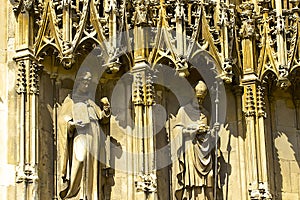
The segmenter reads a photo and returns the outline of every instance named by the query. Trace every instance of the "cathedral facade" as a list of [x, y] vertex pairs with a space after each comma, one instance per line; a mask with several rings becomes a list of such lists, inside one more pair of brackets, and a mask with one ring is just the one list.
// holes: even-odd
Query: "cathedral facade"
[[0, 159], [0, 198], [13, 200], [50, 199], [126, 200], [141, 199], [174, 200], [193, 199], [223, 200], [237, 199], [246, 200], [254, 199], [295, 200], [300, 199], [300, 18], [299, 0], [90, 0], [1, 0], [0, 37], [0, 112], [1, 116], [0, 141], [1, 146]]

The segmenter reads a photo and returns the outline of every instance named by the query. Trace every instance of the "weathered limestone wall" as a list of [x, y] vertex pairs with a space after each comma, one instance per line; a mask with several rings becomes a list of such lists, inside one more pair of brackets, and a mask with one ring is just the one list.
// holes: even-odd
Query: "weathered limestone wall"
[[300, 130], [297, 130], [296, 121], [296, 116], [295, 107], [291, 95], [288, 91], [276, 90], [274, 93], [274, 99], [273, 104], [274, 112], [273, 114], [274, 118], [273, 122], [274, 129], [272, 133], [274, 144], [273, 149], [274, 157], [275, 184], [276, 194], [275, 198], [278, 199], [288, 200], [299, 199], [300, 197]]
[[220, 171], [220, 183], [222, 187], [223, 195], [223, 199], [242, 199], [246, 196], [242, 192], [243, 187], [242, 180], [242, 174], [244, 169], [240, 169], [241, 160], [244, 155], [240, 155], [243, 153], [239, 151], [239, 142], [244, 141], [242, 134], [238, 128], [237, 109], [236, 98], [233, 92], [234, 92], [231, 87], [226, 88], [227, 103], [226, 116], [226, 120], [224, 129], [221, 129], [220, 133], [220, 149], [223, 155], [220, 161], [221, 166]]

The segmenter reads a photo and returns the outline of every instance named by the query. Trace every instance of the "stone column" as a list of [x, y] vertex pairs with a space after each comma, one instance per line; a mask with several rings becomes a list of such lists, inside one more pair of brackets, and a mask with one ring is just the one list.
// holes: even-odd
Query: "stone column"
[[246, 1], [241, 4], [242, 13], [241, 14], [243, 23], [240, 32], [243, 58], [242, 62], [243, 66], [243, 77], [242, 84], [244, 88], [243, 101], [243, 110], [245, 117], [245, 145], [246, 171], [249, 195], [247, 199], [271, 199], [271, 195], [269, 194], [268, 183], [268, 178], [266, 150], [265, 132], [264, 128], [265, 122], [264, 100], [257, 73], [256, 45], [255, 32], [256, 23], [255, 18], [255, 11], [257, 7], [251, 1]]
[[250, 199], [271, 199], [268, 186], [268, 178], [267, 159], [266, 152], [265, 129], [265, 119], [266, 115], [264, 109], [264, 104], [265, 104], [262, 90], [255, 74], [251, 74], [244, 76], [243, 83], [244, 87], [243, 104], [243, 109], [245, 117], [245, 150], [247, 163], [246, 167], [247, 181], [249, 185], [248, 189], [249, 191]]
[[23, 57], [16, 57], [19, 69], [17, 84], [18, 102], [18, 112], [20, 124], [18, 132], [19, 138], [19, 164], [17, 170], [17, 175], [16, 182], [18, 183], [17, 192], [17, 196], [18, 198], [23, 196], [26, 199], [39, 199], [38, 188], [38, 171], [37, 167], [38, 159], [38, 90], [39, 74], [38, 74], [40, 67], [37, 63], [32, 55], [26, 55]]
[[245, 123], [246, 130], [245, 134], [245, 138], [246, 158], [247, 162], [246, 163], [246, 171], [248, 184], [248, 188], [251, 200], [256, 194], [253, 192], [256, 192], [258, 177], [258, 173], [257, 169], [258, 165], [257, 161], [256, 142], [256, 112], [255, 107], [256, 89], [256, 85], [254, 84], [249, 84], [244, 87], [244, 100], [243, 105], [244, 103]]
[[268, 184], [269, 179], [268, 175], [269, 175], [267, 167], [267, 157], [266, 144], [267, 144], [266, 140], [266, 136], [265, 123], [266, 125], [265, 118], [266, 118], [265, 105], [264, 93], [263, 88], [259, 85], [257, 88], [257, 125], [256, 144], [258, 145], [257, 149], [258, 153], [258, 164], [259, 162], [258, 169], [258, 188], [262, 199], [272, 199], [269, 189], [269, 182]]
[[31, 199], [39, 199], [38, 182], [38, 171], [37, 167], [38, 159], [38, 90], [39, 75], [38, 74], [40, 67], [33, 53], [34, 34], [33, 33], [34, 25], [33, 12], [33, 4], [29, 2], [20, 2], [15, 10], [17, 19], [16, 44], [16, 54], [14, 58], [18, 65], [18, 76], [17, 85], [18, 103], [17, 101], [20, 124], [17, 132], [19, 136], [19, 162], [16, 173], [17, 191], [17, 199]]
[[18, 143], [19, 145], [19, 159], [16, 173], [17, 191], [17, 199], [23, 199], [26, 193], [26, 187], [25, 182], [24, 182], [26, 177], [25, 172], [25, 107], [26, 85], [26, 72], [25, 63], [23, 62], [19, 62], [18, 65], [18, 74], [16, 92], [18, 93], [17, 102], [17, 111], [19, 127], [17, 130], [17, 134], [19, 139]]
[[134, 70], [133, 85], [133, 95], [134, 113], [133, 146], [133, 168], [136, 191], [134, 194], [134, 199], [143, 199], [152, 200], [157, 199], [156, 195], [156, 175], [155, 168], [154, 145], [154, 129], [152, 107], [154, 103], [153, 94], [154, 93], [153, 89], [154, 89], [151, 75], [148, 75], [146, 71], [150, 71], [149, 70], [147, 65], [136, 65], [140, 67]]
[[135, 14], [133, 18], [134, 30], [134, 65], [132, 69], [133, 79], [133, 94], [134, 112], [135, 116], [134, 125], [133, 153], [137, 153], [133, 159], [134, 161], [134, 173], [136, 174], [134, 177], [136, 191], [134, 194], [134, 200], [143, 199], [152, 200], [157, 199], [156, 180], [156, 173], [154, 167], [154, 158], [151, 157], [151, 152], [153, 156], [154, 148], [154, 134], [152, 113], [153, 97], [153, 83], [148, 74], [151, 70], [149, 64], [146, 62], [149, 55], [148, 48], [148, 35], [147, 28], [149, 25], [148, 16], [149, 2], [146, 0], [144, 1], [139, 1], [134, 3], [135, 9]]

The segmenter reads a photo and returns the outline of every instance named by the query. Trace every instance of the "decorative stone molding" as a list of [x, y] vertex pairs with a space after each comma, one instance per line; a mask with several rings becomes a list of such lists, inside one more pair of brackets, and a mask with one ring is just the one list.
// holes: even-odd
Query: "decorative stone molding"
[[29, 84], [29, 88], [30, 94], [34, 94], [38, 95], [39, 93], [39, 75], [40, 67], [34, 62], [32, 62], [30, 66]]
[[154, 101], [155, 96], [154, 96], [155, 94], [153, 82], [153, 76], [149, 73], [146, 78], [147, 78], [146, 83], [146, 105], [151, 105], [155, 104], [155, 99]]
[[144, 95], [143, 84], [142, 77], [141, 73], [137, 73], [135, 77], [134, 86], [133, 97], [133, 101], [135, 105], [140, 105], [144, 103]]
[[24, 170], [26, 177], [25, 181], [29, 183], [32, 183], [38, 181], [39, 178], [37, 172], [36, 167], [38, 166], [30, 164], [26, 164], [25, 166], [25, 170]]
[[16, 91], [18, 94], [25, 93], [26, 93], [26, 85], [27, 87], [26, 80], [26, 67], [24, 61], [19, 61], [18, 64], [18, 73], [17, 78]]
[[264, 90], [261, 86], [257, 86], [257, 107], [258, 117], [261, 117], [266, 118], [265, 106], [264, 95]]
[[21, 183], [23, 182], [28, 183], [32, 183], [38, 181], [39, 179], [36, 168], [38, 166], [32, 166], [31, 164], [27, 164], [24, 166], [24, 170], [22, 166], [18, 166], [16, 173], [16, 183]]
[[245, 89], [246, 89], [246, 93], [245, 91], [246, 96], [246, 100], [245, 104], [246, 102], [245, 109], [246, 107], [245, 116], [247, 117], [251, 117], [256, 115], [255, 110], [255, 103], [253, 91], [252, 87], [248, 85]]

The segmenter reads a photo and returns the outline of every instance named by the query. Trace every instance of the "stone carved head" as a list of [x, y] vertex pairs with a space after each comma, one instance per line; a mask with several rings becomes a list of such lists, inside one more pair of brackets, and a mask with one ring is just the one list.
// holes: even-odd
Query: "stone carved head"
[[202, 104], [207, 94], [207, 88], [206, 84], [202, 81], [200, 80], [196, 86], [195, 85], [195, 90], [196, 96], [198, 100], [199, 104]]
[[76, 87], [77, 92], [84, 94], [84, 93], [88, 93], [89, 87], [92, 79], [92, 75], [91, 72], [87, 71], [84, 71], [86, 72], [82, 72], [77, 78], [78, 82], [77, 89]]

